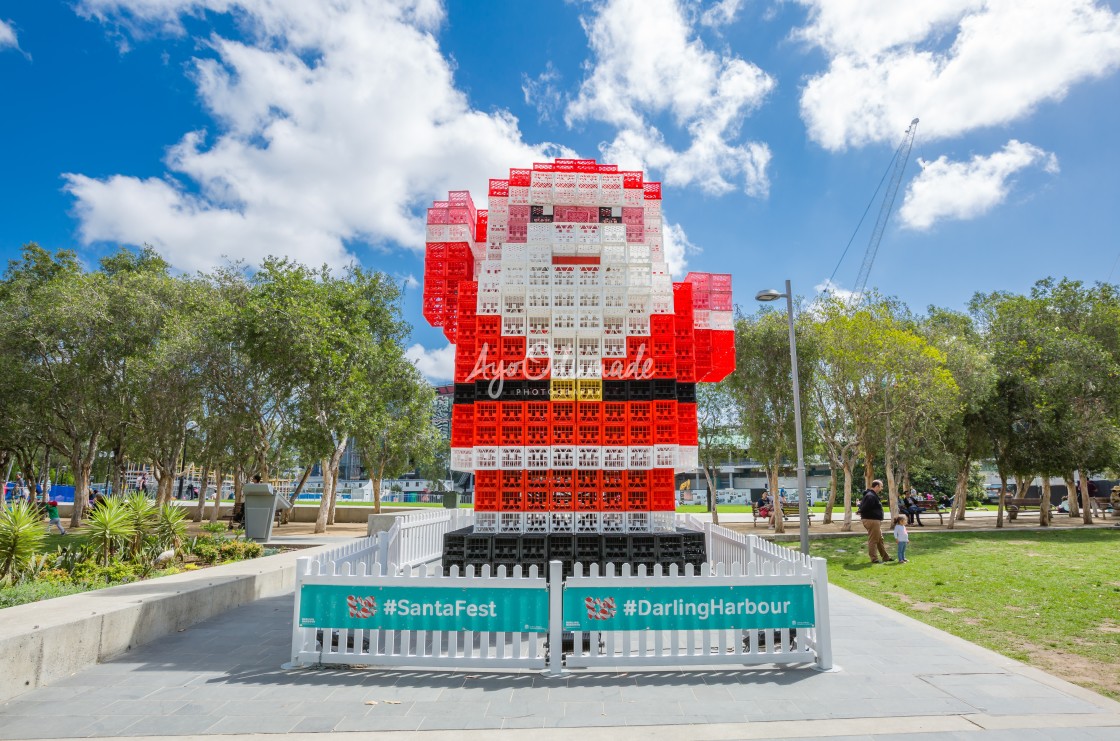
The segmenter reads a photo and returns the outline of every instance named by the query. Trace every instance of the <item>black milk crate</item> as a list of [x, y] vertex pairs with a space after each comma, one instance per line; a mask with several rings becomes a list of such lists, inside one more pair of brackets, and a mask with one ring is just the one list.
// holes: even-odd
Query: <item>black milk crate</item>
[[570, 534], [551, 534], [547, 536], [548, 550], [548, 560], [569, 561], [574, 560], [575, 554], [575, 549], [574, 536]]
[[550, 382], [547, 380], [542, 381], [538, 380], [525, 381], [525, 397], [527, 400], [548, 401], [550, 397]]
[[674, 533], [665, 533], [657, 535], [657, 560], [664, 565], [683, 562], [684, 556], [683, 539], [680, 534]]
[[492, 550], [493, 536], [489, 534], [473, 534], [465, 536], [464, 551], [464, 558], [467, 563], [477, 565], [488, 563], [492, 560]]
[[465, 556], [465, 540], [471, 528], [464, 528], [456, 531], [449, 532], [444, 535], [444, 549], [443, 547], [444, 560], [453, 559], [462, 560]]
[[506, 401], [522, 401], [526, 400], [526, 382], [522, 380], [502, 380], [501, 400]]
[[676, 385], [676, 397], [679, 403], [696, 403], [696, 383], [686, 383], [678, 381]]
[[652, 398], [655, 400], [673, 400], [677, 399], [676, 381], [672, 379], [654, 379], [652, 382]]
[[516, 563], [520, 557], [520, 544], [521, 536], [517, 535], [492, 535], [492, 552], [491, 557], [494, 563]]
[[605, 380], [602, 386], [602, 398], [604, 402], [628, 401], [628, 394], [627, 381]]
[[476, 392], [475, 382], [463, 383], [455, 384], [454, 399], [454, 403], [458, 404], [465, 403], [474, 403]]
[[657, 558], [657, 544], [658, 536], [651, 534], [633, 534], [629, 536], [629, 557], [632, 562], [643, 561], [655, 562]]
[[[639, 566], [645, 566], [645, 575], [650, 576], [655, 574], [656, 559], [631, 559], [631, 574], [635, 576], [639, 574]], [[662, 571], [663, 575], [668, 575], [668, 567], [664, 566]]]
[[497, 390], [497, 382], [493, 382], [490, 380], [477, 380], [475, 383], [475, 401], [490, 401], [497, 400], [490, 396], [491, 383], [494, 384], [495, 393]]
[[625, 535], [605, 535], [603, 538], [603, 548], [602, 563], [604, 567], [608, 563], [614, 563], [616, 567], [616, 574], [620, 573], [622, 565], [630, 561], [630, 548], [629, 537]]
[[527, 534], [520, 537], [520, 545], [519, 558], [524, 562], [544, 563], [549, 557], [548, 552], [548, 535], [531, 535]]
[[465, 572], [465, 561], [462, 559], [450, 559], [445, 556], [443, 560], [443, 570], [444, 576], [450, 576], [452, 567], [457, 566], [459, 570], [459, 575], [463, 576]]
[[651, 381], [645, 380], [640, 381], [627, 381], [627, 396], [629, 401], [652, 401], [653, 386]]
[[594, 563], [598, 563], [603, 559], [604, 541], [604, 536], [592, 534], [578, 534], [574, 537], [574, 556], [573, 560], [584, 564], [584, 576], [589, 573], [590, 566]]
[[706, 558], [706, 546], [705, 533], [696, 531], [680, 530], [678, 532], [682, 538], [682, 547], [685, 559], [696, 557]]
[[548, 563], [545, 561], [528, 561], [522, 560], [520, 564], [522, 567], [522, 576], [526, 578], [530, 577], [530, 569], [533, 565], [537, 567], [537, 577], [548, 579]]

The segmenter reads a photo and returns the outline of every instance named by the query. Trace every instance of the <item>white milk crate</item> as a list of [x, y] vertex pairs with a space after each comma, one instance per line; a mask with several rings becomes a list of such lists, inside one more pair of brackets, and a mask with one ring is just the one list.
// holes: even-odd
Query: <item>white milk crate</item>
[[550, 467], [550, 460], [551, 452], [549, 446], [525, 446], [525, 466], [527, 470], [548, 470]]
[[472, 448], [451, 448], [451, 461], [450, 463], [452, 470], [463, 472], [464, 471], [473, 471], [473, 452]]
[[448, 242], [449, 230], [450, 225], [444, 224], [428, 224], [426, 227], [426, 241], [431, 242]]
[[503, 292], [502, 312], [503, 316], [524, 316], [526, 312], [526, 296], [524, 286], [521, 286], [521, 292], [512, 294]]
[[552, 317], [551, 312], [545, 313], [539, 313], [531, 312], [527, 317], [526, 323], [528, 337], [542, 337], [546, 338], [551, 336], [551, 327]]
[[548, 244], [526, 244], [526, 261], [531, 265], [535, 265], [541, 267], [550, 267], [551, 263], [551, 246]]
[[521, 446], [504, 446], [500, 448], [499, 466], [500, 470], [505, 470], [516, 471], [525, 469], [525, 447]]
[[575, 533], [599, 533], [601, 525], [600, 513], [596, 512], [575, 512], [574, 525], [573, 529]]
[[602, 467], [602, 446], [578, 446], [576, 449], [576, 468], [579, 470], [600, 470]]
[[499, 470], [499, 448], [495, 446], [484, 446], [473, 448], [473, 468], [477, 470]]
[[711, 311], [709, 317], [709, 325], [712, 330], [723, 331], [734, 331], [734, 324], [733, 313], [729, 311]]
[[655, 445], [653, 448], [653, 468], [675, 468], [677, 464], [678, 454], [677, 449], [678, 445]]
[[474, 531], [477, 533], [490, 534], [498, 532], [498, 513], [492, 512], [476, 512], [475, 517]]
[[650, 314], [674, 314], [672, 294], [652, 293], [650, 299]]
[[650, 512], [650, 532], [676, 532], [676, 519], [675, 512], [669, 511]]
[[502, 316], [502, 336], [526, 336], [526, 318], [523, 316]]
[[643, 189], [637, 188], [624, 188], [623, 195], [623, 207], [644, 207], [645, 201]]
[[710, 323], [711, 317], [711, 312], [708, 310], [694, 310], [693, 314], [694, 318], [694, 327], [697, 329], [711, 329]]
[[550, 244], [554, 233], [553, 224], [549, 223], [529, 223], [527, 230], [527, 244], [535, 246]]
[[563, 310], [554, 307], [552, 318], [553, 333], [556, 335], [575, 336], [577, 325], [577, 313], [571, 309]]
[[585, 224], [577, 224], [574, 229], [577, 243], [587, 245], [601, 245], [600, 225], [597, 223], [587, 223]]
[[526, 512], [524, 515], [524, 533], [532, 533], [547, 534], [549, 531], [549, 516], [547, 512]]
[[509, 186], [509, 203], [511, 206], [520, 205], [529, 205], [529, 186]]
[[576, 340], [574, 335], [570, 336], [559, 336], [553, 337], [550, 347], [550, 357], [554, 360], [559, 360], [574, 359], [576, 352]]
[[563, 512], [553, 511], [549, 513], [549, 533], [569, 533], [573, 532], [574, 522], [574, 512]]
[[551, 378], [563, 380], [576, 380], [576, 363], [574, 358], [568, 358], [560, 359], [554, 358], [550, 360], [551, 368]]
[[501, 286], [503, 293], [510, 292], [515, 293], [519, 291], [523, 293], [525, 290], [527, 279], [527, 268], [525, 264], [521, 262], [515, 262], [507, 263], [503, 262]]
[[642, 316], [629, 315], [626, 319], [626, 327], [625, 331], [627, 336], [648, 336], [650, 333], [650, 323], [648, 315]]
[[604, 337], [601, 342], [602, 346], [602, 358], [617, 358], [621, 359], [627, 357], [625, 337]]
[[676, 467], [678, 471], [695, 471], [698, 467], [698, 447], [694, 446], [679, 446], [678, 451], [678, 463]]
[[555, 309], [574, 309], [578, 301], [578, 289], [570, 286], [553, 286], [551, 290], [552, 306]]
[[609, 337], [613, 336], [622, 337], [626, 336], [626, 317], [621, 315], [607, 314], [603, 315], [602, 330], [602, 336]]
[[577, 256], [590, 257], [600, 256], [601, 252], [601, 245], [597, 244], [589, 244], [581, 243], [576, 245], [576, 252]]
[[602, 366], [601, 359], [597, 358], [592, 359], [584, 358], [579, 358], [577, 361], [576, 375], [578, 379], [593, 380], [602, 378]]
[[551, 290], [547, 287], [536, 286], [526, 288], [525, 300], [529, 313], [550, 312], [552, 307], [552, 301]]
[[551, 446], [550, 465], [551, 469], [574, 469], [576, 460], [576, 448], [573, 446]]
[[525, 264], [527, 244], [513, 243], [504, 245], [501, 254], [501, 262], [503, 266], [509, 266], [515, 264]]
[[589, 287], [580, 287], [577, 302], [578, 307], [581, 311], [588, 310], [598, 313], [603, 305], [603, 289], [593, 286]]
[[477, 313], [480, 315], [501, 315], [501, 294], [497, 291], [484, 291], [480, 290], [478, 295], [477, 306]]
[[650, 531], [651, 527], [650, 516], [650, 512], [626, 512], [625, 515], [625, 527], [627, 533], [645, 533]]
[[603, 267], [602, 274], [602, 283], [605, 289], [616, 288], [626, 288], [628, 271], [625, 263], [609, 264]]
[[622, 189], [622, 175], [619, 173], [600, 173], [600, 189], [599, 202], [604, 205], [620, 206], [623, 200]]
[[551, 266], [529, 262], [527, 269], [527, 279], [526, 284], [529, 289], [536, 288], [542, 288], [551, 290], [552, 281], [551, 274]]
[[599, 336], [602, 332], [602, 316], [599, 310], [581, 310], [578, 315], [578, 330], [581, 335], [594, 335]]
[[602, 351], [603, 345], [601, 337], [580, 335], [577, 339], [577, 357], [593, 359], [597, 361], [602, 357]]
[[577, 187], [577, 174], [573, 172], [555, 172], [553, 182], [553, 202], [556, 204], [574, 204]]
[[458, 242], [473, 242], [474, 236], [471, 225], [467, 224], [452, 224], [447, 226], [447, 236], [446, 240], [439, 240], [437, 241]]
[[651, 262], [650, 247], [645, 244], [627, 244], [628, 260], [631, 264], [637, 262]]
[[618, 512], [604, 512], [600, 514], [600, 533], [608, 534], [626, 533], [626, 513]]
[[649, 470], [653, 468], [653, 450], [652, 446], [629, 446], [627, 449], [627, 468], [634, 470]]
[[554, 290], [558, 288], [576, 288], [577, 284], [577, 273], [576, 266], [572, 265], [551, 265], [551, 284]]
[[603, 470], [625, 470], [627, 467], [627, 446], [603, 446], [602, 451]]
[[554, 223], [552, 242], [555, 245], [570, 245], [575, 246], [578, 242], [576, 224], [562, 223]]
[[616, 313], [625, 313], [628, 307], [627, 292], [625, 288], [617, 287], [603, 289], [602, 298], [602, 306], [605, 311]]
[[498, 533], [524, 533], [524, 517], [523, 513], [517, 512], [500, 512], [498, 522]]
[[[601, 250], [601, 264], [618, 263], [625, 263], [626, 248], [624, 244], [615, 244], [603, 243]], [[620, 226], [622, 225], [604, 225], [604, 227]]]

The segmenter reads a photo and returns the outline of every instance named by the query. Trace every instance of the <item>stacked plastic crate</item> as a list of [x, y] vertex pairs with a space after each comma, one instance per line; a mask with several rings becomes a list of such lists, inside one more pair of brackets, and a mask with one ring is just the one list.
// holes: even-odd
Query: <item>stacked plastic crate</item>
[[696, 382], [720, 380], [734, 368], [730, 276], [689, 273], [684, 283], [672, 283], [665, 263], [660, 183], [644, 181], [643, 174], [588, 160], [561, 159], [511, 171], [507, 179], [490, 180], [488, 211], [476, 212], [468, 194], [456, 191], [429, 211], [429, 239], [425, 277], [425, 317], [456, 343], [455, 374], [456, 389], [452, 425], [452, 469], [475, 472], [476, 533], [604, 534], [664, 532], [673, 528], [676, 471], [694, 469], [697, 458]]

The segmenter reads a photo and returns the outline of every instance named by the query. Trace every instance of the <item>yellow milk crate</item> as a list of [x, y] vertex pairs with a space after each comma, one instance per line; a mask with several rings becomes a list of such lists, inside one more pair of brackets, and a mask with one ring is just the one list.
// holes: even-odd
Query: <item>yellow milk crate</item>
[[550, 382], [550, 400], [555, 401], [574, 401], [576, 398], [576, 380], [560, 379], [552, 379]]
[[602, 401], [602, 379], [577, 379], [576, 397], [578, 401]]

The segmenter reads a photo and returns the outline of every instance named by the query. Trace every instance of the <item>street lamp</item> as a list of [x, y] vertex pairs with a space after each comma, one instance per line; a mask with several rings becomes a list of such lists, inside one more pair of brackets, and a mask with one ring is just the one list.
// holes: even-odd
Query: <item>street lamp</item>
[[768, 302], [786, 297], [792, 376], [793, 380], [797, 463], [797, 472], [799, 492], [800, 549], [803, 554], [808, 554], [808, 511], [801, 416], [799, 379], [791, 285], [790, 281], [786, 279], [784, 294], [775, 289], [768, 289], [757, 292], [755, 299], [761, 302]]

